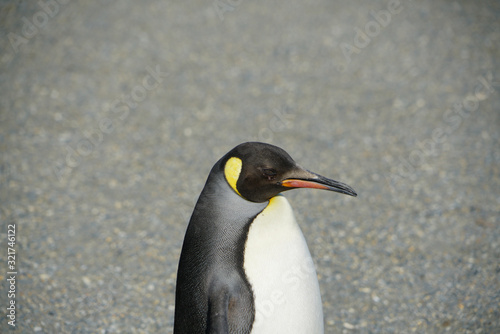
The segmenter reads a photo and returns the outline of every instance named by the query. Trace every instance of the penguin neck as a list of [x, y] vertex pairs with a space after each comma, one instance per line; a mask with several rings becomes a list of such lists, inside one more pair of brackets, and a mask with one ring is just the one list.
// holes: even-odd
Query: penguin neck
[[242, 262], [243, 251], [249, 227], [254, 218], [268, 205], [268, 201], [261, 203], [252, 202], [245, 199], [235, 192], [226, 181], [219, 161], [214, 167], [211, 172], [196, 205], [191, 222], [195, 226], [191, 226], [192, 232], [196, 234], [196, 238], [204, 238], [206, 243], [210, 246], [206, 248], [213, 254], [223, 254], [226, 259], [233, 254], [237, 257], [233, 261]]

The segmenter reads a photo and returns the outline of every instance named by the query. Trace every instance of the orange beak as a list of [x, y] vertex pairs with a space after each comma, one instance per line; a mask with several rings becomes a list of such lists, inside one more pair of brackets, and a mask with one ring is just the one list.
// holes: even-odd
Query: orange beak
[[311, 172], [307, 171], [309, 174], [307, 178], [295, 178], [291, 177], [281, 181], [281, 185], [285, 187], [292, 188], [307, 188], [320, 189], [332, 191], [345, 194], [356, 197], [357, 195], [353, 188], [345, 184], [338, 181], [333, 180]]

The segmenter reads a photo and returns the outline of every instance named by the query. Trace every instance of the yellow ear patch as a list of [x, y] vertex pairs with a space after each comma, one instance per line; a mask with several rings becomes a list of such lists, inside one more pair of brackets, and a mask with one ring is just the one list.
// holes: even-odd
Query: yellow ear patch
[[241, 172], [242, 167], [242, 163], [241, 159], [234, 157], [232, 157], [226, 162], [224, 170], [225, 177], [227, 181], [236, 193], [238, 193], [241, 197], [241, 195], [237, 189], [236, 185]]

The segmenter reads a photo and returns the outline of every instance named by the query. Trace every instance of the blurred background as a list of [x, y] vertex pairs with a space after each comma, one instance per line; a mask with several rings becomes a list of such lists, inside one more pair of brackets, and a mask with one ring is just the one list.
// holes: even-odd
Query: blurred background
[[286, 193], [306, 237], [317, 268], [323, 300], [326, 333], [498, 333], [500, 329], [500, 1], [334, 1], [326, 0], [277, 2], [237, 0], [177, 1], [39, 1], [0, 1], [0, 320], [1, 332], [8, 332], [9, 279], [7, 263], [8, 224], [16, 225], [16, 327], [18, 333], [167, 333], [172, 332], [176, 268], [187, 222], [212, 165], [236, 144], [254, 139], [283, 147], [300, 165], [353, 186], [360, 196], [353, 198], [320, 191], [300, 190]]

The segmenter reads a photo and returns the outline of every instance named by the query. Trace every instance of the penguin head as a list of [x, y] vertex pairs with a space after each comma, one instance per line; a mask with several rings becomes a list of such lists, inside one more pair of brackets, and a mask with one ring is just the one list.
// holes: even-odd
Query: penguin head
[[349, 186], [338, 181], [332, 180], [307, 170], [297, 165], [287, 152], [280, 148], [272, 145], [258, 142], [248, 142], [237, 146], [227, 153], [222, 160], [225, 179], [234, 191], [238, 193], [241, 197], [253, 202], [264, 202], [284, 191], [299, 188], [311, 188], [329, 190], [353, 196], [357, 196], [356, 192]]

